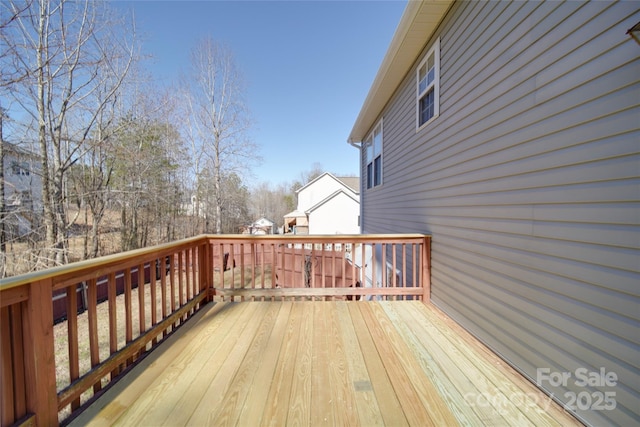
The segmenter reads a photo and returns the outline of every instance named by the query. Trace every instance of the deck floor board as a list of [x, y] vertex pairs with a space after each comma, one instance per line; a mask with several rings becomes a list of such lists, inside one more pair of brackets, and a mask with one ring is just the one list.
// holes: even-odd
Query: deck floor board
[[[204, 308], [70, 424], [103, 426], [112, 425], [237, 425], [241, 426], [322, 425], [535, 425], [562, 426], [580, 424], [469, 334], [434, 307], [417, 301], [348, 302], [343, 301], [277, 301], [273, 302], [232, 302], [212, 304]], [[473, 397], [487, 396], [480, 406]]]

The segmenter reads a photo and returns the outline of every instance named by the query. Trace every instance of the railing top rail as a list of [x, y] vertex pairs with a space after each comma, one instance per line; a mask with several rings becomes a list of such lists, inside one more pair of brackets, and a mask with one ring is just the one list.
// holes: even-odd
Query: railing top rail
[[80, 273], [89, 269], [103, 269], [126, 262], [133, 258], [143, 257], [148, 255], [165, 256], [180, 248], [193, 246], [201, 242], [238, 243], [244, 242], [277, 243], [285, 242], [296, 243], [398, 243], [420, 240], [430, 235], [417, 234], [376, 234], [346, 235], [340, 234], [328, 235], [219, 235], [205, 234], [165, 244], [148, 247], [87, 260], [7, 278], [0, 280], [0, 291], [18, 287], [30, 283], [55, 277], [70, 276]]
[[423, 239], [429, 235], [415, 233], [413, 234], [359, 234], [355, 235], [343, 234], [319, 235], [207, 235], [206, 237], [213, 241], [226, 242], [255, 241], [263, 243], [280, 242], [284, 241], [298, 243], [367, 243], [374, 242], [378, 243], [412, 241]]
[[172, 252], [179, 248], [192, 246], [195, 244], [206, 240], [206, 235], [202, 235], [184, 239], [169, 243], [114, 254], [77, 262], [11, 277], [0, 280], [0, 291], [16, 287], [37, 281], [45, 280], [53, 277], [66, 276], [89, 269], [93, 269], [104, 268], [127, 261], [132, 258], [146, 256], [144, 255], [156, 254], [160, 257]]

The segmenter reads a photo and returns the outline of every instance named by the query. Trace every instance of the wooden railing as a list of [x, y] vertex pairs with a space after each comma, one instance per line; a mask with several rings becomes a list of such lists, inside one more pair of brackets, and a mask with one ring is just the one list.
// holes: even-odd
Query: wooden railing
[[0, 281], [0, 362], [1, 426], [21, 424], [54, 425], [69, 420], [85, 406], [100, 395], [107, 386], [119, 377], [208, 302], [220, 300], [329, 299], [414, 298], [428, 300], [430, 289], [430, 238], [422, 235], [292, 236], [218, 236], [204, 235], [170, 244], [115, 255], [7, 279]]

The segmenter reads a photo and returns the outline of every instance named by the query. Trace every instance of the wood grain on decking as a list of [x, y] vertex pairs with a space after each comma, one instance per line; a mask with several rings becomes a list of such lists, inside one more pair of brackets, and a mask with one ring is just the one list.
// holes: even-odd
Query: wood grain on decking
[[278, 301], [274, 302], [229, 302], [207, 306], [77, 418], [71, 425], [242, 425], [322, 425], [502, 425], [561, 426], [579, 423], [457, 325], [432, 306], [415, 301], [356, 302], [337, 301]]

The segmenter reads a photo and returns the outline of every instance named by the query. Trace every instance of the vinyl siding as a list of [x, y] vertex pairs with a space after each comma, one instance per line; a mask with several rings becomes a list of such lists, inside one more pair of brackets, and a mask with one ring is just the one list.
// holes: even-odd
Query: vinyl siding
[[[566, 392], [615, 392], [616, 410], [576, 410], [577, 417], [591, 425], [639, 425], [640, 382], [640, 47], [624, 32], [640, 20], [638, 2], [456, 2], [380, 116], [384, 121], [383, 150], [383, 186], [361, 191], [362, 230], [366, 233], [419, 232], [432, 234], [432, 301], [535, 382], [538, 368], [549, 368], [551, 372], [569, 372], [573, 375], [566, 387], [541, 386], [561, 401], [567, 402]], [[415, 68], [436, 38], [441, 37], [440, 117], [416, 133]], [[597, 372], [602, 367], [618, 375], [617, 387], [577, 387], [574, 374], [578, 367]]]

